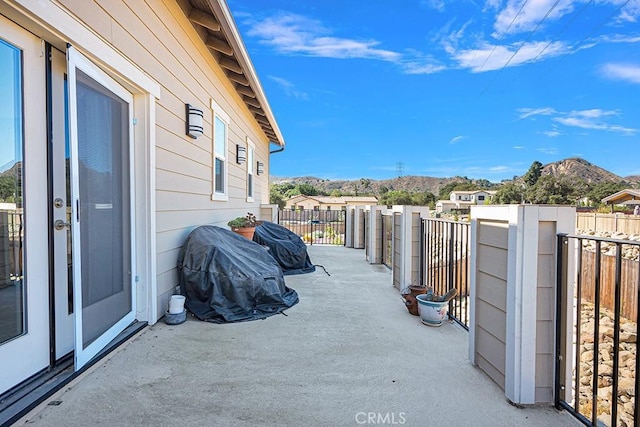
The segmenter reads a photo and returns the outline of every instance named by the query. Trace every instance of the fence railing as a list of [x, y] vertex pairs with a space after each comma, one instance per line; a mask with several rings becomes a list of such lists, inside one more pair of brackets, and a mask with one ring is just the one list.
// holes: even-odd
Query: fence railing
[[312, 244], [318, 244], [341, 245], [345, 245], [345, 224], [346, 212], [342, 210], [279, 210], [278, 215], [278, 223], [301, 237], [305, 243]]
[[382, 262], [385, 266], [389, 268], [393, 268], [392, 260], [393, 246], [393, 228], [394, 224], [393, 219], [394, 218], [392, 213], [386, 214], [386, 213], [382, 215], [381, 235], [382, 251]]
[[[570, 411], [587, 425], [634, 426], [640, 423], [638, 398], [637, 393], [640, 389], [640, 360], [637, 356], [637, 338], [640, 333], [637, 321], [637, 314], [640, 307], [640, 264], [638, 257], [640, 242], [586, 236], [558, 235], [558, 252], [556, 326], [556, 406]], [[568, 271], [570, 248], [575, 252], [575, 277], [570, 277]], [[574, 357], [569, 360], [565, 351], [568, 345]], [[566, 336], [567, 326], [572, 326], [573, 336]], [[573, 325], [567, 325], [568, 319], [573, 319]]]
[[469, 264], [470, 242], [470, 224], [440, 219], [422, 219], [421, 266], [421, 278], [423, 286], [432, 287], [435, 293], [442, 295], [452, 288], [456, 288], [458, 292], [456, 297], [449, 302], [449, 317], [457, 322], [468, 330], [469, 324], [469, 294], [470, 272]]

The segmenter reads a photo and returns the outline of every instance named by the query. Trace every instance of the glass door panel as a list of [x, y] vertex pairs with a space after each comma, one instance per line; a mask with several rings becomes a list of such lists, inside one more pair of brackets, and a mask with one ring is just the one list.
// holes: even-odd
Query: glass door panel
[[23, 191], [22, 162], [23, 139], [22, 130], [23, 117], [22, 96], [22, 71], [21, 50], [5, 42], [0, 39], [0, 91], [3, 95], [0, 99], [0, 229], [0, 345], [26, 333], [26, 295], [22, 268], [23, 262], [22, 258], [24, 242], [22, 195]]

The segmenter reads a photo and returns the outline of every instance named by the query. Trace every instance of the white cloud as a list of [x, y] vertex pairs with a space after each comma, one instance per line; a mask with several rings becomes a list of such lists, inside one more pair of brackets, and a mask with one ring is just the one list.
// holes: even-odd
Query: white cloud
[[542, 108], [520, 108], [516, 110], [520, 113], [519, 119], [523, 119], [538, 115], [544, 115], [546, 116], [555, 114], [557, 112], [553, 108], [549, 107]]
[[295, 88], [294, 84], [287, 80], [283, 78], [269, 75], [268, 78], [277, 83], [284, 91], [287, 96], [301, 100], [308, 100], [309, 98], [307, 93], [300, 91]]
[[604, 76], [610, 79], [617, 80], [621, 80], [637, 84], [640, 84], [640, 66], [636, 65], [632, 65], [612, 63], [608, 63], [601, 67], [601, 71]]
[[508, 34], [518, 33], [533, 30], [544, 19], [549, 21], [560, 18], [565, 15], [573, 11], [575, 0], [561, 0], [556, 4], [556, 0], [532, 0], [526, 1], [523, 6], [523, 0], [508, 0], [505, 6], [499, 13], [494, 24], [494, 28], [496, 32], [496, 37]]
[[492, 9], [498, 9], [500, 8], [502, 4], [502, 0], [486, 0], [485, 5], [482, 12], [486, 12]]
[[251, 28], [247, 34], [253, 37], [259, 38], [261, 43], [271, 46], [279, 52], [287, 54], [294, 54], [333, 58], [363, 58], [396, 62], [401, 56], [399, 52], [375, 48], [381, 43], [375, 40], [359, 40], [348, 38], [334, 37], [330, 35], [332, 31], [324, 27], [321, 22], [296, 14], [287, 13], [251, 22]]
[[486, 43], [480, 48], [450, 52], [459, 65], [464, 68], [470, 68], [472, 72], [479, 72], [495, 70], [503, 68], [507, 62], [509, 67], [517, 66], [522, 64], [540, 60], [564, 54], [569, 50], [565, 43], [559, 41], [550, 43], [541, 41], [537, 42], [518, 43], [511, 45], [494, 45]]
[[402, 64], [403, 72], [406, 74], [432, 74], [437, 73], [446, 69], [446, 66], [439, 64], [435, 64], [415, 62], [411, 61]]
[[553, 120], [566, 126], [597, 130], [609, 131], [631, 135], [637, 133], [638, 129], [629, 128], [617, 125], [613, 125], [609, 124], [603, 119], [610, 116], [618, 116], [620, 112], [613, 110], [590, 109], [588, 110], [571, 111], [562, 117], [555, 117]]
[[620, 34], [612, 34], [610, 35], [603, 35], [597, 39], [599, 42], [614, 43], [640, 43], [640, 35]]
[[518, 149], [523, 149], [526, 147], [522, 146], [514, 146], [511, 148], [516, 149], [520, 150]]
[[493, 166], [495, 167], [490, 167], [489, 170], [493, 172], [502, 172], [509, 171], [511, 168], [507, 166]]
[[423, 0], [419, 3], [428, 7], [436, 10], [442, 13], [445, 9], [445, 0]]
[[[519, 119], [531, 118], [538, 115], [553, 116], [551, 120], [564, 126], [621, 133], [627, 135], [632, 135], [640, 132], [640, 130], [636, 129], [608, 123], [607, 120], [613, 117], [620, 115], [620, 111], [616, 110], [591, 109], [579, 110], [575, 110], [568, 112], [561, 112], [549, 107], [535, 109], [529, 108], [520, 108], [516, 110], [520, 113]], [[559, 136], [562, 132], [554, 125], [551, 131], [543, 132], [546, 136], [553, 137]]]
[[558, 152], [557, 148], [553, 147], [548, 147], [550, 148], [538, 148], [537, 151], [548, 155], [557, 155], [558, 153]]
[[619, 14], [615, 19], [615, 22], [619, 24], [630, 23], [638, 23], [640, 16], [640, 4], [636, 1], [630, 1], [632, 2], [627, 2], [621, 10]]
[[464, 136], [454, 136], [449, 142], [449, 144], [455, 144], [459, 142], [460, 141], [466, 137]]

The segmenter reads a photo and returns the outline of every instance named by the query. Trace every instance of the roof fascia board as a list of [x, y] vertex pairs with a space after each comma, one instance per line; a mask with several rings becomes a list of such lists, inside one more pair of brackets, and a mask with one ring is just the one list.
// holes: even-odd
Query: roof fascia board
[[285, 142], [274, 115], [265, 95], [256, 72], [237, 28], [235, 21], [225, 0], [208, 0], [209, 5], [215, 13], [216, 17], [221, 17], [225, 19], [219, 19], [222, 30], [232, 38], [228, 41], [231, 45], [238, 61], [243, 69], [246, 70], [246, 76], [255, 92], [258, 99], [279, 141], [278, 145], [285, 147]]

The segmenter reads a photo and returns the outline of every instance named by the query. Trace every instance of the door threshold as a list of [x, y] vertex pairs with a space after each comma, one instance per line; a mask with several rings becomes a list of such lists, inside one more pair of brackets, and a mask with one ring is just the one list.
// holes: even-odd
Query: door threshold
[[135, 321], [117, 336], [103, 349], [83, 367], [79, 371], [74, 371], [72, 353], [62, 358], [53, 369], [45, 369], [0, 396], [0, 427], [10, 426], [48, 398], [58, 391], [103, 358], [128, 340], [147, 326], [147, 322], [141, 322]]

